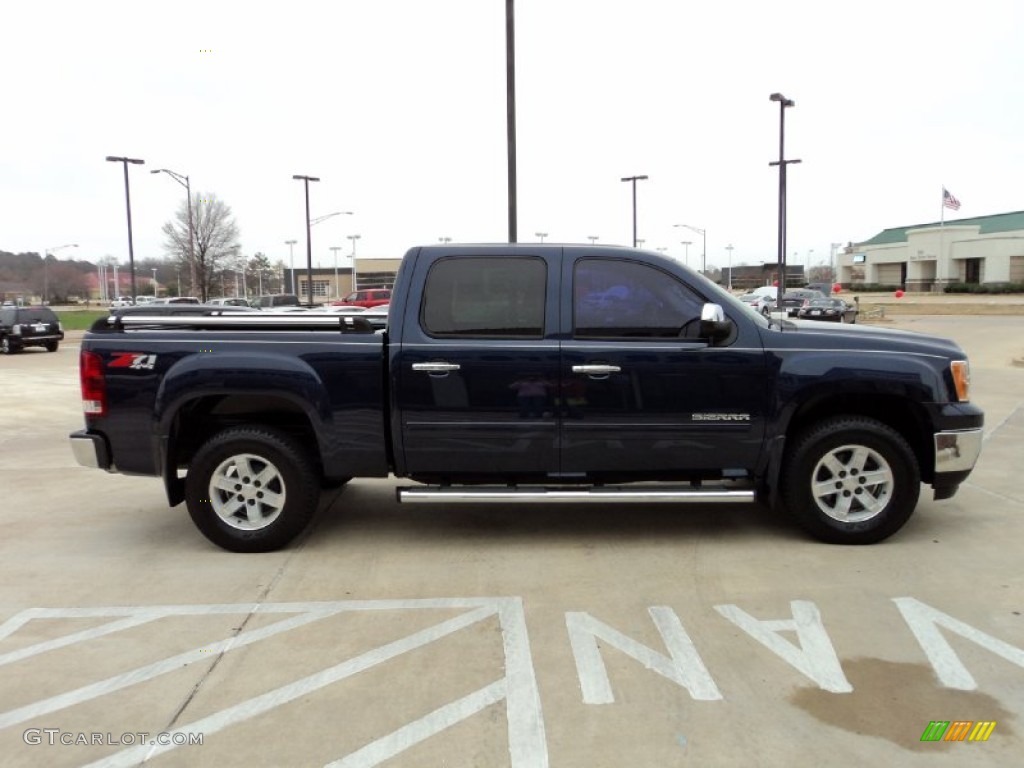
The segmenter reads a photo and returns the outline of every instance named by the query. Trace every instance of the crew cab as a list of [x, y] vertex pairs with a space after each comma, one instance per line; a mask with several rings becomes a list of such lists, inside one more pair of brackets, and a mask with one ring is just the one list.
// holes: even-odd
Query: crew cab
[[170, 316], [155, 308], [128, 308], [95, 323], [82, 342], [80, 371], [85, 428], [70, 436], [79, 463], [116, 473], [162, 476], [171, 507], [184, 501], [195, 524], [211, 541], [232, 551], [266, 551], [284, 546], [308, 526], [322, 488], [355, 478], [396, 476], [410, 482], [396, 489], [402, 503], [762, 503], [788, 510], [809, 533], [826, 542], [863, 544], [881, 541], [901, 528], [917, 506], [922, 481], [933, 486], [935, 499], [950, 498], [970, 473], [981, 449], [983, 413], [969, 398], [969, 365], [955, 342], [925, 335], [863, 326], [832, 327], [761, 317], [696, 272], [660, 253], [626, 248], [553, 244], [449, 245], [415, 247], [406, 253], [397, 275], [386, 330], [375, 330], [356, 314], [226, 313], [203, 307]]

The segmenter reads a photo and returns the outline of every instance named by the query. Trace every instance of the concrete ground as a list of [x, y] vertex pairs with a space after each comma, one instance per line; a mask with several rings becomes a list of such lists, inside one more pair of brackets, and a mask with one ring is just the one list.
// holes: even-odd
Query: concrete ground
[[[425, 507], [396, 505], [393, 481], [358, 481], [326, 496], [313, 529], [285, 552], [247, 556], [217, 550], [194, 529], [183, 507], [168, 509], [158, 480], [116, 476], [76, 466], [65, 438], [82, 424], [73, 337], [55, 354], [33, 351], [0, 359], [0, 531], [0, 753], [3, 765], [310, 766], [638, 767], [695, 766], [1001, 766], [1018, 764], [1024, 745], [1024, 492], [1017, 483], [1024, 432], [1024, 370], [1011, 364], [1024, 354], [1024, 316], [916, 316], [888, 317], [887, 326], [951, 335], [971, 354], [974, 399], [986, 409], [986, 440], [979, 466], [955, 499], [933, 503], [925, 492], [916, 515], [898, 535], [877, 546], [844, 549], [810, 541], [788, 521], [752, 507]], [[921, 741], [931, 722], [996, 722], [987, 741]]]

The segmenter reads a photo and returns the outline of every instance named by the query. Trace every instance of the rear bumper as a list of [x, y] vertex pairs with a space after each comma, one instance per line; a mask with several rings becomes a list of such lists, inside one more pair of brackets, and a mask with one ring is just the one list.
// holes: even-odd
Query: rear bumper
[[95, 434], [83, 430], [72, 433], [69, 438], [73, 454], [78, 464], [86, 467], [102, 469], [109, 471], [114, 471], [109, 449], [105, 440], [101, 435]]

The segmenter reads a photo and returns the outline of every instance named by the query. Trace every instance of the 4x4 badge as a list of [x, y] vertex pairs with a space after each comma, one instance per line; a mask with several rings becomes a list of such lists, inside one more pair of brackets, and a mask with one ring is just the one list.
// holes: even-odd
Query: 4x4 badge
[[156, 365], [157, 355], [153, 354], [116, 352], [108, 366], [110, 368], [129, 368], [135, 370], [152, 370]]

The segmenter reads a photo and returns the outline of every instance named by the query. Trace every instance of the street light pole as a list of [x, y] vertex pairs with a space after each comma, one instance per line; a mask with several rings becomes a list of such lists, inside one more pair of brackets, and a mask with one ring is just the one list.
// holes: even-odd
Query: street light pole
[[153, 295], [155, 299], [157, 296], [157, 268], [151, 268], [153, 275]]
[[127, 217], [130, 273], [131, 287], [131, 294], [133, 305], [136, 298], [136, 287], [133, 248], [130, 197], [129, 180], [127, 166], [129, 163], [134, 164], [143, 164], [144, 160], [125, 157], [107, 156], [106, 160], [112, 162], [123, 162]]
[[681, 241], [681, 243], [684, 247], [684, 264], [688, 267], [688, 249], [690, 244], [692, 244], [692, 241]]
[[334, 256], [334, 262], [335, 282], [334, 286], [335, 294], [335, 299], [340, 298], [339, 281], [338, 252], [343, 248], [340, 246], [329, 247]]
[[47, 261], [48, 255], [62, 249], [71, 248], [77, 248], [79, 244], [67, 244], [44, 249], [43, 260], [43, 275], [44, 279], [43, 288], [42, 303], [46, 306], [48, 299], [48, 272]]
[[592, 245], [596, 244], [596, 242], [599, 238], [599, 236], [595, 236], [591, 235], [593, 236], [587, 236], [587, 237], [591, 242]]
[[787, 165], [802, 162], [798, 159], [792, 160], [786, 160], [784, 155], [785, 115], [786, 108], [795, 106], [795, 100], [785, 98], [781, 93], [771, 93], [769, 100], [780, 103], [779, 158], [778, 162], [769, 162], [769, 166], [779, 166], [778, 237], [778, 271], [779, 275], [778, 296], [781, 298], [785, 291], [786, 245], [786, 189]]
[[540, 243], [543, 244], [545, 239], [548, 235], [548, 233], [544, 232], [536, 232], [535, 235], [540, 239]]
[[630, 182], [632, 186], [632, 211], [633, 247], [637, 248], [637, 216], [636, 193], [636, 181], [649, 179], [647, 175], [637, 175], [619, 179], [623, 182]]
[[151, 170], [151, 174], [166, 173], [177, 182], [186, 188], [187, 200], [187, 209], [189, 233], [189, 248], [188, 252], [191, 287], [192, 294], [195, 294], [197, 290], [197, 278], [196, 265], [194, 253], [194, 241], [195, 241], [189, 176], [177, 173], [167, 169]]
[[508, 215], [508, 238], [510, 243], [517, 243], [517, 184], [516, 149], [516, 101], [515, 78], [515, 41], [514, 0], [505, 0], [506, 20], [506, 71], [507, 155]]
[[293, 247], [298, 241], [293, 239], [284, 242], [289, 245], [290, 257], [289, 271], [290, 283], [290, 293], [295, 294], [294, 260]]
[[353, 278], [352, 290], [354, 291], [358, 290], [358, 280], [356, 262], [356, 244], [362, 235], [357, 234], [356, 234], [346, 236], [352, 243], [351, 260], [352, 258], [352, 272]]
[[702, 236], [702, 274], [706, 273], [707, 270], [706, 265], [706, 230], [686, 224], [676, 224], [672, 227], [680, 227], [688, 229]]
[[728, 290], [731, 291], [732, 289], [732, 253], [734, 248], [731, 243], [725, 247], [729, 253], [728, 264], [729, 273], [727, 282]]
[[311, 228], [309, 198], [309, 182], [317, 182], [321, 180], [317, 177], [313, 177], [306, 175], [293, 175], [294, 180], [304, 180], [305, 196], [307, 244], [307, 275], [308, 305], [312, 307], [313, 303], [312, 259], [311, 252]]

